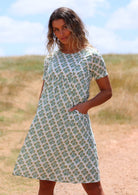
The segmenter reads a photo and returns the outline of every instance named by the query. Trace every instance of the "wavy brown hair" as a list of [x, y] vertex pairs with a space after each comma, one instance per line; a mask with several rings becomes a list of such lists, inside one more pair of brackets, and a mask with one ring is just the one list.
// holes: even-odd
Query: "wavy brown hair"
[[63, 45], [57, 38], [54, 34], [52, 26], [52, 22], [55, 20], [62, 19], [64, 20], [68, 28], [71, 32], [72, 43], [71, 43], [73, 48], [77, 48], [79, 50], [83, 48], [87, 45], [89, 45], [89, 43], [86, 37], [86, 34], [87, 32], [81, 19], [80, 18], [72, 9], [64, 7], [61, 7], [57, 9], [51, 14], [48, 25], [48, 30], [47, 39], [48, 37], [47, 48], [50, 53], [54, 48], [54, 47], [57, 43], [59, 49], [61, 50], [63, 49]]

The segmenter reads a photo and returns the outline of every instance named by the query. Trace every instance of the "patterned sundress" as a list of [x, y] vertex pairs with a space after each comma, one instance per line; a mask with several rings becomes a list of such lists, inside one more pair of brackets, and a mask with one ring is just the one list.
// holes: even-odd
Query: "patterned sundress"
[[100, 176], [98, 164], [98, 159], [96, 145], [91, 125], [90, 119], [88, 114], [83, 114], [76, 110], [68, 112], [70, 108], [80, 103], [88, 101], [89, 95], [89, 89], [91, 78], [99, 79], [108, 75], [103, 58], [96, 49], [88, 46], [77, 53], [67, 54], [63, 53], [59, 50], [55, 51], [52, 55], [46, 57], [44, 61], [44, 75], [43, 73], [44, 84], [41, 96], [38, 105], [37, 110], [16, 162], [13, 173], [13, 175], [21, 176], [43, 180], [71, 183], [88, 183], [97, 182], [100, 180]]

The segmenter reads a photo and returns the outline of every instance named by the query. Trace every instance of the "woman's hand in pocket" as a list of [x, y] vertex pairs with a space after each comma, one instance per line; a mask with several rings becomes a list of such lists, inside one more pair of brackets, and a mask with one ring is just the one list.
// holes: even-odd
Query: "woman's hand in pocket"
[[86, 102], [82, 102], [84, 103], [80, 103], [76, 105], [69, 109], [69, 113], [70, 112], [74, 110], [78, 110], [80, 113], [84, 114], [88, 114], [87, 113], [89, 109], [88, 103]]

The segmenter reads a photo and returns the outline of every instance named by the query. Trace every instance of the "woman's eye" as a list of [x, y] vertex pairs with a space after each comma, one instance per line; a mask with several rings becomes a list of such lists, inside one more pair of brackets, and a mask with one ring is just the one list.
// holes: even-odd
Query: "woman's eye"
[[58, 30], [59, 29], [54, 29], [53, 32], [57, 32]]
[[65, 29], [67, 29], [67, 26], [62, 27]]

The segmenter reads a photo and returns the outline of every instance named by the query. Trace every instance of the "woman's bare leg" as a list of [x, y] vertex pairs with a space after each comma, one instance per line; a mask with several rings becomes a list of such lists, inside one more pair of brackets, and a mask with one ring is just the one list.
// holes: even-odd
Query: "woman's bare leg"
[[87, 193], [89, 195], [104, 195], [104, 193], [100, 182], [95, 182], [97, 183], [82, 183], [82, 185], [84, 189]]
[[40, 180], [39, 183], [40, 185], [38, 195], [53, 195], [54, 189], [56, 182], [44, 180]]

